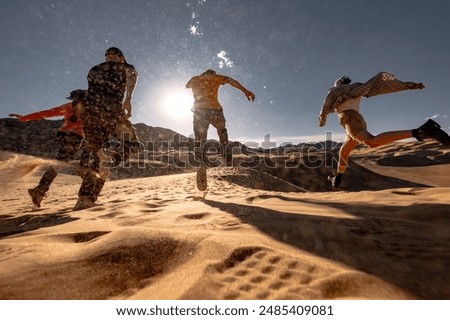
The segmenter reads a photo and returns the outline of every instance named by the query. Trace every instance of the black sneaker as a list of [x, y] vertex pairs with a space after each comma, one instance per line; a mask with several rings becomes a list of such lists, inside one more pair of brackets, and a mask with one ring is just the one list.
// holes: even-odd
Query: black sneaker
[[338, 188], [341, 182], [342, 176], [341, 172], [336, 174], [328, 175], [327, 180], [331, 182], [331, 183], [334, 188]]
[[446, 132], [442, 130], [440, 125], [432, 120], [430, 119], [418, 128], [412, 130], [412, 134], [414, 138], [415, 138], [419, 141], [423, 141], [425, 139], [433, 139], [439, 142], [444, 145], [450, 145], [450, 137]]
[[233, 156], [231, 152], [227, 152], [225, 155], [224, 159], [225, 163], [226, 166], [231, 167], [233, 166]]
[[45, 196], [45, 193], [44, 193], [38, 189], [38, 187], [35, 188], [29, 189], [28, 188], [28, 192], [32, 199], [33, 204], [37, 207], [40, 208], [41, 205], [40, 205], [42, 201]]

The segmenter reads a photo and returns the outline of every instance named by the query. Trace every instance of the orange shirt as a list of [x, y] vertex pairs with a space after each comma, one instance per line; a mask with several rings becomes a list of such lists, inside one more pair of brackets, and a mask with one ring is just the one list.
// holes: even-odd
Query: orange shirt
[[218, 100], [218, 93], [220, 86], [227, 83], [226, 77], [221, 75], [213, 74], [205, 74], [203, 75], [195, 76], [187, 83], [187, 87], [192, 89], [195, 101], [192, 110], [201, 109], [207, 109], [222, 110], [222, 106], [220, 104]]
[[82, 127], [81, 121], [76, 117], [77, 121], [73, 121], [72, 117], [74, 114], [74, 110], [71, 102], [65, 104], [46, 110], [44, 110], [33, 113], [19, 117], [18, 118], [19, 121], [25, 121], [40, 120], [53, 117], [62, 116], [64, 117], [64, 121], [62, 125], [59, 129], [59, 131], [69, 132], [77, 134], [82, 137], [84, 137], [84, 133]]

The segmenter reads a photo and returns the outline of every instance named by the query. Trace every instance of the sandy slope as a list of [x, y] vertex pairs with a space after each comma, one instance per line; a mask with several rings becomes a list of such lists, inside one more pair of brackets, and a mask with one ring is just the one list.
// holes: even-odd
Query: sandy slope
[[[415, 183], [431, 182], [433, 186], [390, 188], [374, 191], [305, 192], [301, 190], [291, 191], [292, 184], [250, 169], [234, 168], [216, 168], [208, 170], [209, 188], [205, 198], [199, 200], [195, 185], [195, 172], [155, 177], [116, 180], [107, 182], [96, 207], [76, 212], [72, 211], [81, 179], [71, 174], [60, 174], [56, 179], [41, 209], [32, 208], [26, 190], [37, 183], [42, 172], [36, 171], [25, 178], [8, 182], [4, 173], [0, 193], [0, 299], [450, 299], [450, 214], [450, 182], [447, 163], [438, 166], [414, 167]], [[376, 161], [409, 154], [398, 150], [378, 150], [374, 158], [356, 160], [385, 174], [394, 167], [379, 166]], [[37, 160], [31, 157], [19, 156], [22, 163]], [[440, 178], [429, 178], [431, 167]], [[1, 162], [4, 166], [8, 160], [4, 157]]]

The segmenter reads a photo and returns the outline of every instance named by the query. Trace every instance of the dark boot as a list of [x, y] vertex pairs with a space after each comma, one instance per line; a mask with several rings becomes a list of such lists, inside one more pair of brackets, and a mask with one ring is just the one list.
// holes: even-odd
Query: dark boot
[[96, 172], [90, 171], [84, 178], [78, 194], [78, 199], [76, 204], [73, 210], [75, 211], [93, 207], [94, 206], [99, 194], [104, 186], [105, 180], [101, 178]]
[[98, 197], [102, 190], [106, 180], [104, 179], [99, 179], [95, 185], [95, 190], [94, 188], [92, 198], [93, 202], [96, 202]]
[[225, 164], [225, 165], [230, 167], [233, 166], [233, 158], [232, 149], [227, 143], [226, 145], [222, 145], [223, 149], [223, 153], [222, 154]]
[[327, 179], [331, 182], [331, 183], [334, 188], [338, 188], [341, 182], [343, 174], [341, 173], [336, 173], [338, 174], [330, 175], [329, 175]]
[[50, 186], [54, 179], [57, 175], [57, 173], [54, 167], [49, 167], [40, 180], [39, 184], [35, 188], [29, 189], [28, 188], [28, 192], [32, 199], [33, 204], [39, 208], [41, 206], [41, 202], [45, 196], [47, 191], [49, 190]]
[[419, 141], [423, 141], [425, 139], [433, 139], [439, 142], [444, 145], [450, 145], [450, 137], [446, 132], [442, 130], [440, 125], [432, 120], [430, 119], [418, 128], [412, 130], [412, 134], [414, 138], [415, 138]]
[[233, 157], [232, 153], [232, 149], [229, 143], [228, 137], [228, 133], [226, 128], [221, 129], [216, 132], [218, 132], [219, 140], [222, 146], [222, 156], [224, 160], [226, 166], [232, 166], [232, 157]]

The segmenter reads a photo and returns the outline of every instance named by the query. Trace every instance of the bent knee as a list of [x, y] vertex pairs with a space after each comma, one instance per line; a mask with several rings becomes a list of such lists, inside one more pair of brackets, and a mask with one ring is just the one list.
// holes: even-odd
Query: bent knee
[[360, 133], [356, 138], [357, 141], [364, 144], [370, 148], [374, 148], [380, 146], [380, 145], [375, 137], [368, 132], [366, 131], [364, 131]]
[[371, 141], [363, 141], [364, 144], [370, 148], [375, 148], [381, 145], [382, 144], [378, 143], [375, 141], [369, 140]]

